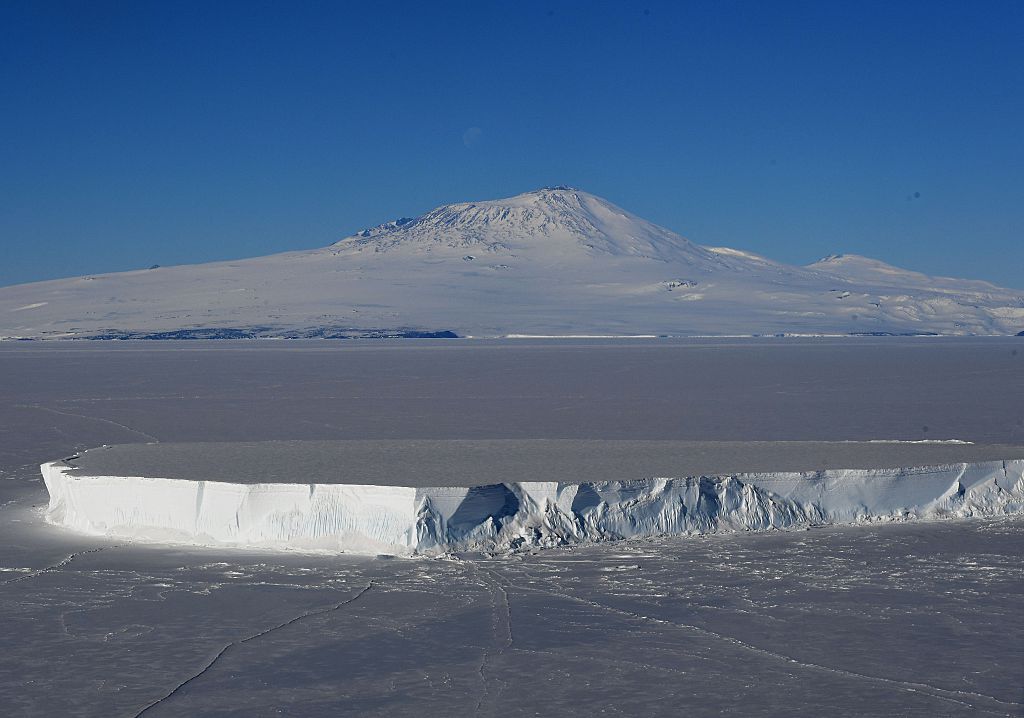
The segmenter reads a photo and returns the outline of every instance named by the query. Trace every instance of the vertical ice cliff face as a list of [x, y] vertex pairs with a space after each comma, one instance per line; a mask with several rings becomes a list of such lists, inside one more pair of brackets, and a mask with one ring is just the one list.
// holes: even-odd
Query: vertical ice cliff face
[[734, 477], [718, 478], [701, 477], [573, 484], [553, 482], [528, 482], [484, 487], [480, 490], [506, 494], [518, 509], [501, 515], [491, 514], [467, 533], [455, 527], [441, 515], [431, 516], [426, 522], [442, 529], [434, 534], [425, 534], [420, 549], [442, 549], [449, 547], [492, 549], [557, 545], [663, 534], [703, 533], [721, 530], [751, 530], [789, 527], [797, 524], [825, 520], [816, 507], [780, 498]]
[[422, 488], [336, 484], [249, 484], [110, 476], [74, 476], [63, 462], [49, 462], [41, 467], [50, 498], [46, 516], [51, 523], [90, 533], [154, 540], [371, 553], [436, 554], [462, 550], [496, 551], [657, 535], [776, 529], [811, 524], [980, 516], [1024, 512], [1024, 460], [916, 468], [753, 474], [718, 477], [659, 478], [582, 483], [518, 482], [472, 487]]

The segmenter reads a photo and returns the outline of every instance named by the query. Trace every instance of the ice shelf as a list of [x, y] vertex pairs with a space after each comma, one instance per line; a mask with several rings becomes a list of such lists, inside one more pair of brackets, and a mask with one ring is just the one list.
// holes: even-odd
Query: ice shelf
[[[1024, 513], [1024, 451], [1021, 447], [855, 442], [773, 442], [766, 444], [724, 442], [517, 442], [268, 442], [264, 444], [141, 445], [104, 448], [40, 466], [50, 497], [46, 516], [51, 523], [87, 533], [145, 540], [286, 549], [434, 555], [454, 551], [494, 551], [658, 535], [777, 529], [822, 524]], [[538, 456], [563, 474], [562, 481], [535, 465]], [[689, 471], [697, 467], [744, 466], [755, 470]], [[482, 462], [489, 456], [506, 457], [488, 472]], [[822, 468], [792, 470], [809, 462]], [[916, 465], [889, 465], [912, 459]], [[837, 460], [858, 468], [836, 467]], [[302, 454], [306, 462], [287, 459]]]

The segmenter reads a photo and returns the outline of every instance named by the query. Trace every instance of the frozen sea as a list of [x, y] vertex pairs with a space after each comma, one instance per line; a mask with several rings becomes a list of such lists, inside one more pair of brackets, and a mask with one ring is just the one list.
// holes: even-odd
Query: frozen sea
[[415, 560], [270, 553], [114, 543], [43, 525], [39, 463], [105, 443], [338, 439], [562, 439], [792, 441], [963, 439], [985, 444], [1024, 444], [1024, 339], [804, 339], [800, 340], [263, 342], [0, 344], [0, 683], [0, 705], [6, 715], [158, 716], [513, 715], [1024, 715], [1024, 518], [822, 528], [804, 531], [650, 539], [501, 556], [463, 556], [456, 560]]

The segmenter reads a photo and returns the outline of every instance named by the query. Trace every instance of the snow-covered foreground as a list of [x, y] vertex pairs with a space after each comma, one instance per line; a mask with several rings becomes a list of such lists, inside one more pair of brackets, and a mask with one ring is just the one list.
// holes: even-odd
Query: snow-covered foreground
[[736, 249], [702, 246], [584, 191], [556, 186], [504, 199], [445, 205], [416, 218], [385, 223], [321, 248], [233, 261], [94, 275], [0, 288], [0, 338], [187, 338], [446, 336], [460, 337], [835, 334], [947, 334], [1012, 335], [1024, 331], [1024, 291], [999, 287], [986, 282], [928, 276], [855, 255], [834, 255], [806, 266], [793, 266]]
[[0, 699], [8, 715], [29, 716], [338, 716], [498, 716], [689, 715], [884, 717], [1019, 716], [1024, 707], [1020, 678], [1024, 657], [1020, 636], [1024, 626], [1024, 523], [1020, 517], [824, 528], [808, 531], [642, 540], [570, 547], [509, 556], [464, 555], [441, 561], [405, 561], [131, 544], [34, 526], [23, 508], [0, 507], [0, 618]]
[[387, 716], [627, 716], [886, 717], [1020, 716], [1024, 710], [1024, 517], [1017, 516], [632, 539], [493, 556], [458, 554], [450, 560], [408, 560], [134, 542], [56, 529], [42, 520], [48, 501], [38, 462], [104, 444], [160, 442], [511, 437], [796, 439], [961, 438], [981, 444], [1024, 443], [1024, 354], [1015, 340], [892, 340], [870, 339], [629, 345], [423, 343], [20, 343], [0, 346], [0, 710], [6, 716]]
[[95, 535], [121, 538], [228, 544], [266, 548], [315, 549], [361, 553], [436, 554], [472, 550], [495, 551], [660, 535], [782, 528], [807, 525], [947, 517], [987, 516], [1024, 511], [1024, 459], [910, 468], [832, 470], [569, 483], [525, 481], [466, 487], [431, 487], [288, 483], [233, 483], [130, 476], [84, 476], [63, 462], [47, 462], [41, 468], [50, 498], [46, 517], [53, 523]]

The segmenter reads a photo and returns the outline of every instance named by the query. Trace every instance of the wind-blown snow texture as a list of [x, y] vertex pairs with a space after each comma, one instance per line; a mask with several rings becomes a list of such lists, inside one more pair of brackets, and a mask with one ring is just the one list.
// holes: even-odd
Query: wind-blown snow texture
[[1016, 334], [1024, 329], [1024, 293], [983, 282], [930, 277], [853, 255], [832, 256], [803, 268], [734, 249], [704, 247], [631, 214], [599, 197], [571, 188], [556, 186], [501, 200], [446, 205], [415, 219], [400, 219], [359, 233], [325, 248], [242, 260], [82, 277], [0, 288], [0, 338], [207, 338], [359, 336], [659, 335], [856, 334]]
[[1024, 511], [1024, 459], [917, 468], [836, 470], [807, 473], [790, 472], [572, 483], [526, 481], [474, 487], [426, 488], [332, 484], [248, 484], [118, 476], [74, 477], [64, 462], [49, 462], [40, 467], [50, 496], [47, 518], [53, 523], [88, 533], [147, 539], [370, 553], [433, 554], [465, 550], [494, 551], [657, 535], [782, 528], [813, 524], [1004, 514]]

